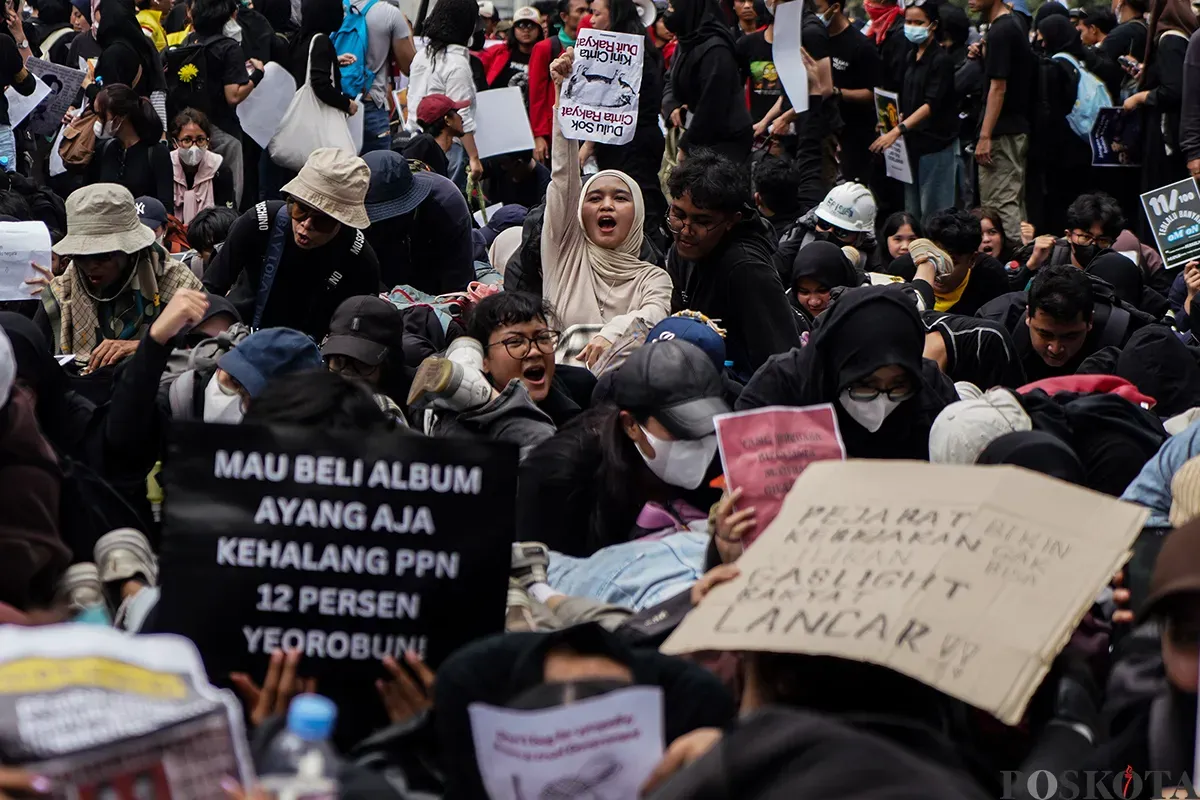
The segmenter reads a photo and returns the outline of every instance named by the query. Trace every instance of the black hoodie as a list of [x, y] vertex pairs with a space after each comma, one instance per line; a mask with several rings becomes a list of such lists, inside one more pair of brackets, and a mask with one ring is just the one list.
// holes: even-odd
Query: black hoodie
[[743, 221], [733, 228], [710, 254], [698, 261], [682, 260], [673, 246], [667, 257], [667, 270], [673, 281], [672, 314], [687, 309], [701, 312], [720, 323], [728, 332], [726, 342], [727, 358], [733, 362], [732, 370], [744, 380], [756, 370], [771, 356], [800, 345], [799, 335], [784, 287], [773, 261], [774, 251], [770, 227], [755, 210], [746, 207], [743, 211]]

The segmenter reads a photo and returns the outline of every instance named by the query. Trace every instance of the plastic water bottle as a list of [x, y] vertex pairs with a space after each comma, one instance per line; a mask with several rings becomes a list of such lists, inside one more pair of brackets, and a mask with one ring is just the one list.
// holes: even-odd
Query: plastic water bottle
[[335, 704], [326, 697], [314, 694], [303, 694], [294, 698], [289, 707], [286, 730], [271, 744], [259, 765], [260, 785], [280, 800], [335, 800], [338, 796], [338, 785], [336, 780], [340, 759], [335, 749], [329, 740], [333, 730], [337, 711]]

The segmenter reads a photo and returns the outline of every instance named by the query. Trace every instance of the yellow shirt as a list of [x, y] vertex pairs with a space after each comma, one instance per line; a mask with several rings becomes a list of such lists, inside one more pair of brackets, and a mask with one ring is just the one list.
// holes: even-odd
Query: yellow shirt
[[143, 31], [153, 42], [157, 50], [162, 51], [167, 47], [167, 38], [161, 23], [161, 12], [152, 9], [138, 10], [136, 17]]
[[184, 30], [179, 32], [166, 34], [166, 41], [167, 47], [172, 47], [181, 45], [184, 41], [192, 32], [192, 26], [189, 24]]
[[935, 310], [940, 312], [947, 311], [959, 302], [969, 282], [971, 272], [969, 270], [962, 283], [954, 290], [945, 294], [940, 294], [935, 291]]

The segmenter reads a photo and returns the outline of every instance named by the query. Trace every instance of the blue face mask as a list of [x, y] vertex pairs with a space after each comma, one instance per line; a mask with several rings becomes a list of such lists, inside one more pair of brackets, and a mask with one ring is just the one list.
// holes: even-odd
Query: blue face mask
[[830, 24], [833, 14], [831, 9], [827, 14], [828, 15], [817, 14], [818, 18], [824, 27], [828, 28]]
[[911, 42], [918, 45], [924, 43], [929, 37], [930, 33], [930, 29], [924, 26], [904, 24], [904, 36]]

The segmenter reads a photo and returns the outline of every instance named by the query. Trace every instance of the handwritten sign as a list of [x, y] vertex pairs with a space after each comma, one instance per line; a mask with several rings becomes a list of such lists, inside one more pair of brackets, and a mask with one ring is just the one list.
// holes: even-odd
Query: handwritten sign
[[563, 84], [557, 113], [560, 127], [565, 138], [613, 144], [628, 144], [633, 138], [637, 124], [639, 98], [646, 37], [593, 29], [579, 31], [571, 75]]
[[38, 277], [30, 264], [34, 262], [47, 268], [51, 267], [51, 239], [46, 225], [40, 221], [22, 221], [18, 222], [0, 222], [0, 301], [13, 300], [28, 300], [35, 296], [30, 294], [30, 287], [24, 283], [27, 279]]
[[[886, 173], [889, 178], [908, 184], [913, 184], [913, 176], [905, 138], [902, 134], [895, 143], [884, 152]], [[889, 132], [901, 123], [897, 93], [875, 88], [874, 90], [877, 118], [882, 132]]]
[[774, 520], [797, 477], [814, 461], [830, 459], [844, 460], [846, 455], [833, 405], [823, 404], [800, 408], [777, 406], [719, 415], [714, 420], [726, 483], [730, 491], [741, 487], [743, 494], [738, 506], [756, 508], [757, 530], [742, 540], [746, 547]]
[[1200, 259], [1200, 191], [1194, 178], [1187, 178], [1141, 195], [1142, 204], [1154, 235], [1166, 269], [1171, 269], [1184, 265], [1190, 261]]
[[797, 480], [776, 519], [738, 562], [741, 576], [712, 590], [663, 645], [663, 653], [676, 654], [710, 649], [824, 655], [872, 663], [900, 672], [988, 712], [1009, 725], [1017, 723], [1052, 662], [1100, 590], [1122, 564], [1149, 511], [1021, 468], [936, 465], [921, 462], [852, 460], [815, 462]]
[[638, 686], [622, 689], [574, 703], [536, 711], [511, 710], [474, 702], [468, 709], [481, 779], [491, 800], [524, 800], [528, 798], [631, 798], [639, 796], [641, 787], [663, 754], [663, 695], [660, 687]]

